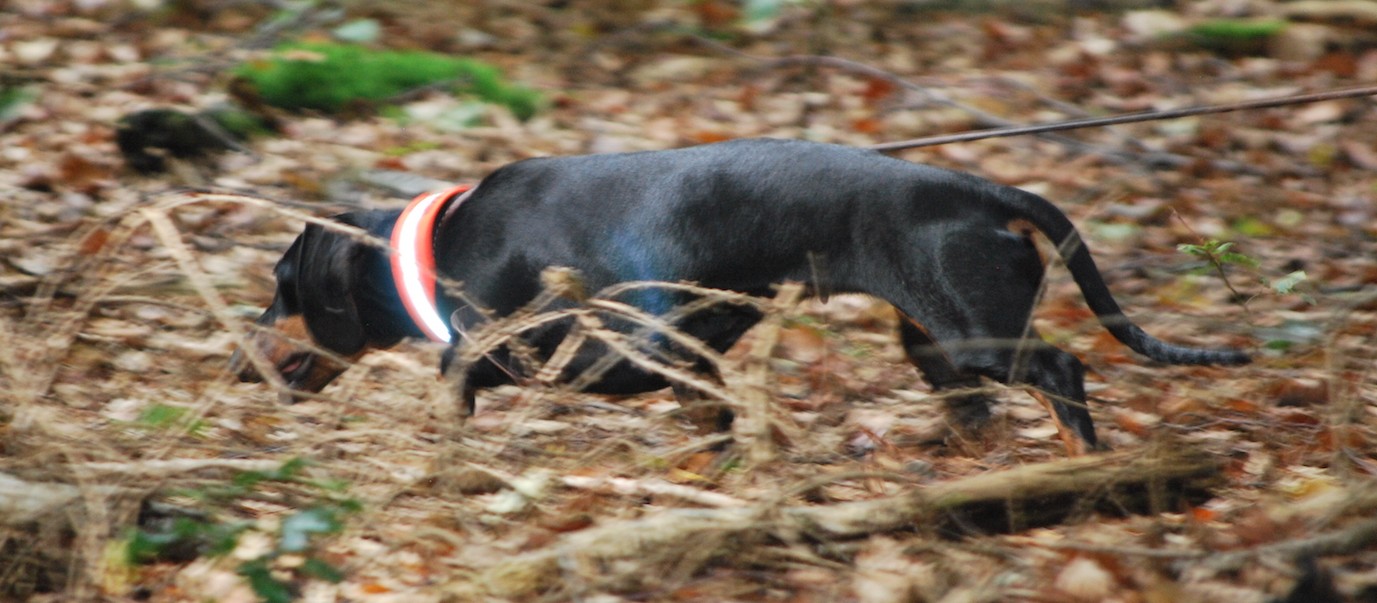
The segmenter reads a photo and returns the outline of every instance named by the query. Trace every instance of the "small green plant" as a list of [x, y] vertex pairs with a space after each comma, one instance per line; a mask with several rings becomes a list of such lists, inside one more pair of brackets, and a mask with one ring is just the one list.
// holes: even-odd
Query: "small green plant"
[[325, 42], [298, 42], [280, 46], [270, 58], [248, 62], [235, 69], [235, 74], [248, 80], [266, 103], [290, 110], [315, 110], [334, 113], [362, 104], [374, 107], [384, 105], [406, 93], [431, 86], [473, 95], [487, 102], [506, 106], [520, 119], [529, 119], [539, 107], [540, 97], [534, 90], [506, 83], [497, 68], [477, 60], [419, 51], [397, 51], [375, 50], [360, 45]]
[[[309, 497], [301, 509], [286, 516], [269, 532], [273, 545], [269, 551], [239, 564], [237, 569], [260, 599], [268, 603], [288, 603], [297, 597], [296, 580], [311, 578], [339, 582], [344, 575], [330, 563], [314, 555], [314, 543], [318, 537], [341, 532], [346, 518], [360, 510], [360, 502], [342, 495], [347, 484], [339, 481], [315, 481], [300, 476], [307, 463], [298, 457], [271, 471], [250, 471], [237, 474], [229, 483], [186, 491], [181, 494], [198, 502], [203, 509], [195, 513], [185, 513], [169, 519], [151, 522], [130, 532], [124, 540], [125, 559], [132, 565], [160, 561], [186, 561], [201, 556], [223, 556], [234, 550], [245, 533], [267, 530], [251, 520], [221, 519], [240, 500], [260, 495], [268, 486], [287, 486], [305, 490]], [[283, 570], [274, 567], [274, 562], [284, 554], [304, 557], [302, 563], [286, 571], [287, 579], [279, 577]]]
[[1287, 27], [1287, 21], [1276, 19], [1215, 19], [1201, 22], [1192, 26], [1187, 30], [1193, 35], [1216, 40], [1249, 41], [1268, 38], [1279, 33]]
[[[1256, 273], [1259, 282], [1277, 295], [1297, 294], [1308, 303], [1315, 304], [1314, 298], [1303, 289], [1308, 277], [1304, 270], [1296, 270], [1274, 280], [1259, 272], [1260, 262], [1254, 258], [1233, 250], [1234, 243], [1211, 239], [1199, 245], [1189, 244], [1178, 245], [1178, 251], [1206, 259], [1207, 265], [1199, 269], [1197, 273], [1215, 271], [1245, 310], [1252, 297], [1245, 296], [1235, 289], [1228, 279], [1224, 269], [1226, 265], [1242, 266]], [[1289, 347], [1297, 341], [1288, 334], [1295, 330], [1274, 330], [1279, 336], [1268, 341], [1263, 345], [1269, 349], [1281, 350]]]
[[442, 147], [438, 142], [428, 141], [420, 141], [411, 143], [406, 145], [393, 147], [383, 150], [382, 154], [389, 157], [404, 157], [411, 154], [423, 151], [434, 150]]
[[184, 407], [174, 406], [159, 403], [150, 405], [144, 409], [136, 420], [136, 424], [152, 429], [165, 429], [173, 427], [187, 416], [189, 409]]
[[1235, 246], [1235, 242], [1227, 242], [1211, 239], [1200, 245], [1190, 244], [1184, 244], [1178, 245], [1178, 250], [1184, 253], [1205, 258], [1214, 267], [1231, 264], [1245, 266], [1249, 268], [1258, 268], [1259, 262], [1251, 257], [1231, 250]]
[[208, 425], [204, 421], [190, 416], [190, 408], [159, 403], [153, 403], [142, 409], [138, 416], [130, 421], [120, 423], [143, 432], [153, 432], [181, 430], [192, 436], [199, 437], [203, 435]]
[[[1298, 270], [1287, 274], [1281, 278], [1274, 281], [1270, 281], [1264, 277], [1263, 282], [1269, 286], [1278, 294], [1289, 294], [1295, 292], [1296, 288], [1307, 280], [1308, 276], [1304, 270]], [[1314, 303], [1313, 299], [1310, 299], [1308, 295], [1301, 293], [1309, 303]]]
[[[1223, 266], [1228, 265], [1239, 265], [1255, 271], [1260, 267], [1260, 262], [1253, 257], [1233, 251], [1234, 243], [1211, 239], [1200, 245], [1186, 244], [1178, 245], [1178, 251], [1203, 258], [1208, 262], [1208, 266], [1201, 268], [1201, 272], [1214, 270], [1224, 279]], [[1282, 295], [1296, 293], [1301, 294], [1308, 303], [1315, 303], [1311, 296], [1296, 289], [1308, 280], [1304, 270], [1296, 270], [1274, 281], [1262, 273], [1258, 275], [1259, 282], [1277, 294]]]
[[0, 85], [0, 125], [16, 119], [23, 108], [36, 100], [39, 96], [35, 87], [12, 87]]

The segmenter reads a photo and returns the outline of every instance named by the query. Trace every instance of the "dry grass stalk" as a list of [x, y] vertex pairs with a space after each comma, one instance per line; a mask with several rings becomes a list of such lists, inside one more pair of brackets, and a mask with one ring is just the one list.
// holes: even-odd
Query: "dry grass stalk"
[[217, 292], [207, 276], [200, 268], [182, 240], [179, 231], [164, 211], [150, 208], [140, 212], [173, 258], [182, 272], [200, 297], [209, 307], [212, 313], [223, 326], [232, 333], [256, 371], [277, 391], [287, 391], [287, 386], [272, 364], [255, 345], [249, 345], [248, 334], [240, 321], [234, 318], [222, 296]]
[[[562, 391], [578, 391], [595, 381], [619, 362], [625, 361], [740, 410], [747, 408], [734, 391], [684, 363], [668, 360], [650, 348], [653, 336], [661, 337], [684, 356], [700, 359], [725, 381], [738, 381], [738, 371], [715, 350], [702, 341], [673, 326], [681, 318], [717, 304], [762, 305], [762, 300], [734, 292], [712, 289], [686, 283], [635, 282], [615, 285], [586, 298], [581, 292], [583, 287], [576, 274], [562, 268], [552, 268], [542, 275], [542, 281], [549, 285], [539, 296], [516, 313], [486, 323], [474, 331], [460, 333], [465, 342], [446, 372], [452, 391], [463, 391], [468, 369], [505, 346], [532, 371], [536, 383], [552, 384], [561, 375], [583, 345], [590, 341], [597, 341], [611, 352], [571, 379]], [[655, 315], [616, 299], [626, 293], [647, 288], [658, 288], [697, 297], [661, 315]], [[569, 332], [547, 361], [539, 361], [521, 340], [526, 333], [569, 319], [574, 320]], [[571, 297], [570, 291], [579, 291], [576, 297], [583, 302], [577, 307], [549, 309], [554, 300]], [[605, 321], [609, 318], [628, 322], [637, 328], [629, 333], [610, 328]], [[513, 374], [518, 383], [527, 381], [523, 376]]]
[[773, 434], [775, 421], [771, 419], [774, 407], [771, 383], [773, 372], [770, 361], [779, 339], [785, 313], [791, 311], [803, 297], [805, 287], [798, 283], [788, 283], [781, 286], [772, 303], [772, 310], [755, 330], [755, 336], [742, 370], [742, 380], [739, 388], [742, 400], [734, 427], [735, 434], [739, 442], [744, 443], [748, 466], [755, 467], [768, 463], [775, 458], [776, 452]]

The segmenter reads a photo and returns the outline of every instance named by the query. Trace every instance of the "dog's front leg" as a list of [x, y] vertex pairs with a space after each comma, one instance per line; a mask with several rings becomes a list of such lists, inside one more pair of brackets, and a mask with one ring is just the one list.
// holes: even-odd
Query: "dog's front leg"
[[455, 367], [459, 354], [456, 347], [449, 347], [441, 355], [441, 378], [445, 381], [448, 391], [456, 392], [458, 397], [456, 402], [458, 419], [462, 423], [476, 414], [476, 399], [477, 389], [470, 374], [472, 366]]
[[900, 312], [900, 334], [903, 347], [910, 360], [922, 372], [925, 379], [932, 385], [935, 392], [941, 393], [946, 416], [953, 429], [952, 435], [962, 439], [975, 436], [988, 427], [991, 420], [988, 397], [982, 393], [963, 394], [959, 390], [973, 390], [982, 386], [981, 376], [965, 374], [953, 365], [951, 359], [919, 322]]
[[476, 414], [476, 389], [471, 387], [464, 387], [459, 397], [460, 409], [459, 415], [462, 421], [468, 419]]

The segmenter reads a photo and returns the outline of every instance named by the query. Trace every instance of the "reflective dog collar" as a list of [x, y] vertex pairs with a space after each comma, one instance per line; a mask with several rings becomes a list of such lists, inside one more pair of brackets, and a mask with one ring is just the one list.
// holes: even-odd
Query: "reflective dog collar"
[[433, 238], [438, 216], [449, 200], [456, 198], [454, 205], [461, 203], [472, 189], [471, 185], [460, 185], [443, 190], [418, 196], [404, 209], [393, 228], [391, 263], [393, 278], [403, 304], [414, 323], [433, 341], [450, 343], [451, 335], [447, 322], [439, 313], [436, 302], [436, 277]]

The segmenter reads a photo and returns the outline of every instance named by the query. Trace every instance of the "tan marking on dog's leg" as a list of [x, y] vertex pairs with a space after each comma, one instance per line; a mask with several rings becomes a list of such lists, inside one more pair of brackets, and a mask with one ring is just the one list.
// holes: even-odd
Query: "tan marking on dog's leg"
[[1025, 236], [1032, 236], [1033, 233], [1041, 231], [1030, 221], [1023, 218], [1016, 218], [1007, 222], [1006, 227], [1009, 231]]
[[[672, 383], [671, 388], [676, 401], [680, 406], [679, 416], [688, 420], [698, 434], [705, 435], [720, 433], [729, 428], [731, 420], [724, 414], [728, 409], [722, 402], [711, 397], [696, 389], [677, 383]], [[722, 385], [720, 377], [712, 375], [713, 384]]]
[[[1033, 234], [1042, 232], [1031, 222], [1022, 218], [1017, 218], [1007, 222], [1006, 227], [1009, 231], [1027, 238], [1034, 243], [1034, 249], [1038, 253], [1039, 261], [1043, 266], [1047, 266], [1047, 257], [1042, 244], [1038, 244], [1038, 239], [1034, 239]], [[1054, 245], [1060, 242], [1053, 242]]]
[[900, 320], [904, 321], [917, 330], [928, 340], [929, 346], [938, 351], [948, 364], [953, 367], [953, 371], [955, 371], [955, 366], [947, 350], [942, 347], [931, 334], [924, 325], [912, 317], [896, 308], [895, 311]]
[[1073, 430], [1062, 422], [1053, 402], [1043, 393], [1032, 389], [1029, 393], [1047, 409], [1057, 429], [1059, 437], [1067, 449], [1069, 456], [1083, 456], [1088, 452], [1087, 443]]

